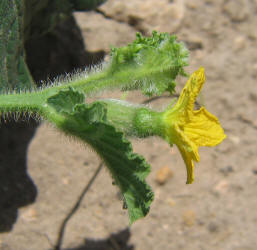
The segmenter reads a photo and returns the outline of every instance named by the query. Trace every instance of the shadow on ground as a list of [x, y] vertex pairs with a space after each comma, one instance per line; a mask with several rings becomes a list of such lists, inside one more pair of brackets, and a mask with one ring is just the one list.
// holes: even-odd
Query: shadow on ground
[[[0, 222], [0, 233], [10, 231], [17, 218], [18, 208], [32, 203], [36, 200], [37, 191], [36, 187], [27, 172], [27, 149], [38, 125], [35, 121], [31, 120], [15, 122], [9, 119], [6, 123], [2, 118], [0, 130]], [[27, 58], [27, 63], [34, 79], [39, 85], [41, 80], [53, 79], [58, 75], [73, 71], [79, 68], [83, 69], [86, 66], [95, 64], [102, 60], [105, 52], [101, 51], [94, 53], [89, 53], [85, 51], [82, 35], [73, 17], [70, 18], [56, 27], [54, 31], [43, 36], [32, 39], [26, 42], [25, 46]]]
[[108, 238], [100, 240], [98, 238], [97, 240], [88, 238], [85, 239], [85, 243], [83, 245], [73, 248], [68, 248], [64, 250], [109, 250], [113, 249], [114, 250], [133, 250], [135, 249], [133, 245], [129, 245], [128, 242], [130, 238], [131, 234], [129, 229], [127, 228], [115, 234], [111, 234]]
[[0, 144], [0, 232], [6, 231], [10, 231], [17, 218], [17, 210], [18, 208], [34, 202], [37, 192], [36, 188], [26, 171], [27, 160], [26, 155], [29, 143], [35, 132], [35, 129], [37, 125], [35, 121], [25, 122], [18, 122], [10, 121], [6, 123], [1, 119], [0, 139], [1, 137]]

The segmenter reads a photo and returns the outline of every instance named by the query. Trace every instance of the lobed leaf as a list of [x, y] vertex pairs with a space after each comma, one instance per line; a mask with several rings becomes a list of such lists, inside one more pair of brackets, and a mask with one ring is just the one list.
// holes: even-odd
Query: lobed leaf
[[[75, 104], [80, 98], [80, 93], [70, 88], [69, 90], [63, 91], [48, 99], [48, 105], [65, 118], [63, 123], [59, 127], [66, 132], [73, 135], [91, 145], [93, 149], [97, 152], [104, 161], [110, 171], [115, 183], [119, 187], [124, 199], [129, 214], [130, 222], [131, 223], [142, 217], [146, 216], [150, 208], [150, 205], [153, 199], [153, 194], [151, 189], [144, 180], [149, 173], [150, 167], [142, 156], [134, 153], [133, 152], [131, 144], [124, 136], [121, 132], [117, 131], [114, 126], [113, 126], [106, 121], [106, 115], [107, 111], [105, 105], [102, 103], [96, 102], [90, 105], [79, 102]], [[61, 109], [63, 102], [67, 97], [71, 105], [69, 108], [65, 107]]]
[[128, 85], [123, 89], [141, 89], [144, 94], [149, 96], [156, 95], [160, 95], [165, 91], [173, 92], [175, 87], [175, 80], [178, 75], [187, 76], [183, 68], [188, 65], [188, 56], [189, 54], [183, 43], [178, 43], [176, 40], [176, 36], [172, 35], [172, 36], [167, 33], [158, 34], [155, 30], [150, 37], [144, 37], [138, 33], [135, 41], [127, 46], [119, 48], [113, 48], [111, 52], [111, 62], [108, 69], [112, 73], [113, 77], [118, 74], [120, 81], [126, 81]]
[[80, 104], [84, 102], [85, 99], [84, 94], [81, 93], [77, 91], [75, 91], [70, 87], [69, 89], [61, 90], [60, 89], [59, 93], [53, 96], [49, 97], [47, 101], [50, 106], [54, 107], [57, 112], [72, 112], [76, 104]]

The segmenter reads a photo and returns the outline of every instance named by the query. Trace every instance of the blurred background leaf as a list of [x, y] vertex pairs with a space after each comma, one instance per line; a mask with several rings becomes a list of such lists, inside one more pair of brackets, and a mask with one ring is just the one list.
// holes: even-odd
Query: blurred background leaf
[[24, 6], [22, 0], [4, 0], [0, 2], [0, 18], [1, 22], [0, 27], [0, 91], [3, 92], [10, 90], [27, 89], [33, 87], [33, 81], [25, 62], [25, 55], [23, 45], [23, 33], [22, 29], [23, 25], [23, 16]]
[[1, 0], [0, 3], [0, 66], [0, 91], [4, 92], [12, 90], [31, 89], [34, 85], [33, 80], [27, 66], [24, 45], [25, 41], [37, 37], [42, 36], [54, 29], [56, 25], [70, 17], [73, 10], [81, 10], [88, 11], [93, 9], [104, 2], [106, 0], [79, 0], [75, 1], [67, 0], [16, 0]]

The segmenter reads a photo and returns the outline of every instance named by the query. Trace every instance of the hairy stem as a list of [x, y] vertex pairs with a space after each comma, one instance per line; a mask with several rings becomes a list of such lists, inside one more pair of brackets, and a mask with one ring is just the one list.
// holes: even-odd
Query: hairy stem
[[118, 100], [105, 100], [101, 101], [107, 105], [107, 120], [113, 125], [121, 131], [123, 131], [126, 135], [133, 136], [142, 137], [146, 137], [154, 135], [161, 135], [162, 126], [162, 122], [161, 120], [162, 116], [162, 112], [158, 112], [151, 109], [145, 106], [141, 105], [136, 106], [126, 102]]
[[11, 112], [39, 112], [40, 114], [40, 108], [43, 104], [45, 100], [44, 100], [43, 96], [38, 94], [39, 93], [20, 93], [16, 94], [5, 94], [0, 96], [0, 113]]

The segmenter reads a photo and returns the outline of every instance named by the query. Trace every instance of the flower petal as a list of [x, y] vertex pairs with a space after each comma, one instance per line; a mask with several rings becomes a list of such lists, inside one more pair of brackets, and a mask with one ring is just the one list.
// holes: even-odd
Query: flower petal
[[187, 182], [185, 183], [189, 184], [193, 183], [194, 179], [194, 165], [193, 160], [195, 161], [199, 161], [200, 159], [198, 151], [198, 146], [196, 145], [187, 138], [184, 132], [180, 129], [178, 125], [174, 125], [176, 126], [174, 127], [177, 134], [176, 139], [176, 144], [179, 149], [179, 150], [186, 165], [187, 173]]
[[195, 101], [205, 81], [204, 67], [201, 67], [191, 75], [182, 91], [178, 100], [174, 107], [175, 109], [179, 108], [183, 108], [188, 111], [192, 111], [194, 106]]
[[190, 155], [190, 153], [188, 153], [186, 149], [182, 146], [178, 146], [179, 150], [186, 165], [187, 173], [187, 180], [186, 184], [190, 184], [193, 183], [194, 179], [194, 165], [193, 160]]
[[220, 143], [226, 136], [223, 129], [220, 124], [218, 119], [204, 108], [203, 107], [199, 110], [195, 111], [193, 111], [193, 115], [190, 118], [190, 122], [184, 124], [184, 132], [189, 139], [191, 141], [198, 146], [214, 146]]
[[176, 132], [176, 139], [175, 143], [177, 146], [182, 148], [183, 147], [188, 154], [192, 160], [199, 162], [200, 160], [199, 154], [198, 151], [198, 146], [186, 136], [185, 132], [176, 124], [174, 127]]

